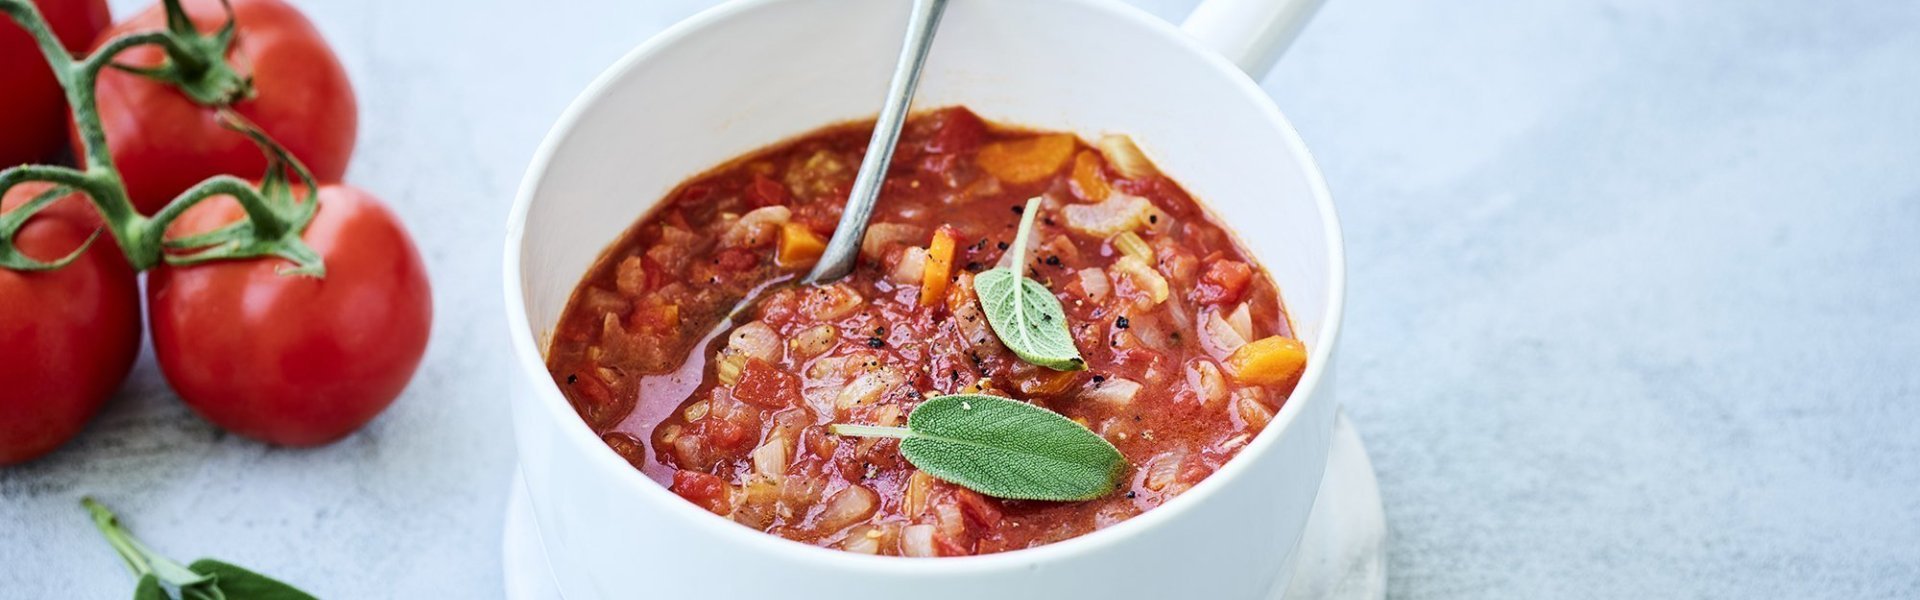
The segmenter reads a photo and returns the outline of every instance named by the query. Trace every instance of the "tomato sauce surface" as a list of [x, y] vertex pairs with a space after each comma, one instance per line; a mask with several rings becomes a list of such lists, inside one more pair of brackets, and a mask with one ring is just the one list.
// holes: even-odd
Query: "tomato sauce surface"
[[[870, 123], [837, 126], [755, 153], [685, 183], [618, 241], [578, 286], [554, 333], [548, 361], [553, 378], [587, 424], [634, 466], [693, 503], [749, 527], [803, 542], [868, 554], [950, 556], [1015, 550], [1085, 534], [1155, 508], [1215, 472], [1264, 426], [1294, 387], [1306, 355], [1293, 336], [1273, 282], [1179, 186], [1155, 170], [1126, 138], [1110, 136], [1091, 145], [1073, 136], [990, 126], [962, 107], [916, 115], [905, 129], [852, 275], [828, 286], [797, 286], [837, 222], [872, 128]], [[1097, 500], [1067, 503], [995, 499], [930, 477], [901, 457], [896, 440], [834, 436], [826, 428], [835, 422], [900, 426], [915, 405], [931, 395], [982, 391], [1034, 403], [1078, 421], [1114, 444], [1127, 459], [1120, 488]], [[1087, 369], [1061, 372], [1025, 363], [1001, 345], [980, 308], [971, 277], [1012, 259], [1010, 249], [1026, 200], [1041, 197], [1025, 272], [1059, 297]]]

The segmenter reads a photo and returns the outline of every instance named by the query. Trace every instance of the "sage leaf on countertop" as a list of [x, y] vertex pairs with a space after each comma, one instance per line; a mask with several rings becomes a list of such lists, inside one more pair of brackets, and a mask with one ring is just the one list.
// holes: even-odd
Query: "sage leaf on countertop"
[[157, 577], [151, 573], [139, 577], [134, 596], [134, 600], [170, 600], [165, 591], [161, 586]]
[[290, 585], [275, 579], [241, 567], [213, 559], [203, 558], [188, 565], [193, 571], [213, 576], [219, 587], [229, 600], [316, 600], [312, 596]]
[[1013, 260], [1010, 267], [997, 268], [980, 273], [974, 277], [974, 286], [990, 325], [1005, 346], [1021, 359], [1033, 364], [1061, 371], [1081, 370], [1086, 366], [1068, 330], [1065, 311], [1058, 299], [1042, 284], [1022, 275], [1026, 267], [1026, 250], [1041, 199], [1037, 197], [1029, 200], [1025, 207], [1013, 245]]
[[900, 451], [913, 465], [932, 476], [993, 497], [1028, 500], [1068, 501], [1089, 500], [1103, 496], [1116, 489], [1125, 463], [1119, 450], [1089, 429], [1053, 411], [1021, 401], [984, 394], [959, 394], [932, 398], [919, 405], [909, 414], [907, 428], [836, 424], [829, 431], [838, 435], [900, 438]]
[[185, 567], [146, 546], [119, 523], [118, 517], [103, 505], [91, 498], [83, 498], [82, 503], [89, 511], [96, 526], [138, 579], [133, 600], [171, 600], [167, 588], [177, 590], [180, 600], [318, 600], [313, 596], [290, 585], [247, 569], [213, 559], [200, 559]]

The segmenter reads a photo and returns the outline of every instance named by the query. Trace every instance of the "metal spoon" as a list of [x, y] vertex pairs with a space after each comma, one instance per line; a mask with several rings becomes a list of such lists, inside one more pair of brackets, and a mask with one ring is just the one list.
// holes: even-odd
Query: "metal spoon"
[[829, 283], [845, 276], [852, 270], [875, 203], [879, 194], [919, 78], [947, 0], [915, 0], [907, 34], [889, 86], [888, 97], [877, 120], [874, 131], [842, 216], [820, 259], [804, 281], [813, 284]]

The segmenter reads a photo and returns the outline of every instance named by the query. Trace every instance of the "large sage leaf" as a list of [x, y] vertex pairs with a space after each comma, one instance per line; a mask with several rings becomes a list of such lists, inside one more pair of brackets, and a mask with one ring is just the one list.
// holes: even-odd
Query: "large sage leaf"
[[1114, 446], [1087, 428], [1055, 412], [1020, 401], [983, 394], [962, 394], [936, 397], [923, 402], [909, 414], [907, 428], [835, 425], [830, 430], [839, 435], [900, 438], [900, 451], [913, 465], [932, 476], [990, 496], [1012, 499], [1064, 501], [1090, 500], [1113, 492], [1123, 471], [1124, 458]]

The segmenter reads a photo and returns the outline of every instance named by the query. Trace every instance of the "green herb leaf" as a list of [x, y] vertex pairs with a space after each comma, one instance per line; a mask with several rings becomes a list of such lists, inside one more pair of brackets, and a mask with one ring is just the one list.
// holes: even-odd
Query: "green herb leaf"
[[121, 525], [117, 516], [103, 505], [91, 498], [83, 498], [82, 503], [89, 511], [96, 526], [138, 579], [134, 600], [168, 600], [167, 587], [175, 589], [183, 600], [316, 600], [312, 596], [284, 583], [243, 568], [212, 559], [201, 559], [185, 567], [146, 546]]
[[189, 567], [192, 571], [215, 577], [220, 589], [229, 598], [237, 600], [317, 600], [315, 597], [283, 582], [247, 569], [217, 560], [203, 558], [192, 563]]
[[150, 573], [140, 577], [134, 595], [134, 600], [170, 600], [165, 591], [160, 584], [158, 578]]
[[907, 428], [837, 424], [829, 430], [838, 435], [899, 438], [902, 455], [918, 468], [935, 477], [990, 496], [1012, 499], [1063, 501], [1089, 500], [1108, 494], [1116, 488], [1125, 463], [1119, 451], [1099, 435], [1057, 413], [1025, 402], [983, 394], [960, 394], [932, 398], [920, 404], [909, 415]]
[[1043, 285], [1020, 274], [1027, 268], [1025, 253], [1035, 217], [1039, 211], [1040, 197], [1028, 200], [1014, 243], [1013, 258], [1010, 268], [997, 268], [975, 275], [974, 286], [990, 325], [1005, 346], [1021, 359], [1033, 364], [1061, 371], [1082, 370], [1085, 365], [1067, 327], [1067, 319], [1061, 302]]

